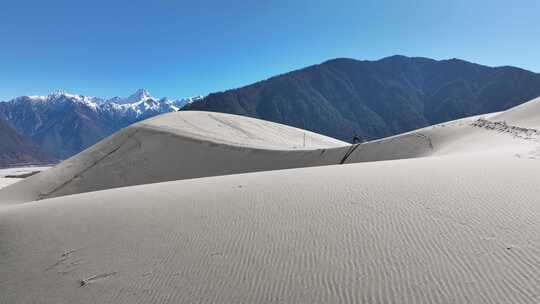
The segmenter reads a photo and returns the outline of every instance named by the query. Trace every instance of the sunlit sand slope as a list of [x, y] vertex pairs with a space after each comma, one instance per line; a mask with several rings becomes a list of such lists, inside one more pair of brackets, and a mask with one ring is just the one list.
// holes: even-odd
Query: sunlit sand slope
[[0, 302], [5, 303], [321, 303], [537, 303], [540, 292], [540, 207], [538, 203], [540, 171], [537, 161], [488, 153], [473, 155], [449, 156], [253, 173], [143, 185], [62, 197], [34, 203], [3, 206], [0, 210], [1, 245]]

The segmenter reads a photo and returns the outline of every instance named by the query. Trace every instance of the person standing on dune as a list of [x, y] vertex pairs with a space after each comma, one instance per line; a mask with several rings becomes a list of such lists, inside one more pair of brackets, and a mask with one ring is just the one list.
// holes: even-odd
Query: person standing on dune
[[357, 144], [363, 142], [357, 134], [356, 131], [353, 131], [353, 137], [352, 142], [353, 144]]

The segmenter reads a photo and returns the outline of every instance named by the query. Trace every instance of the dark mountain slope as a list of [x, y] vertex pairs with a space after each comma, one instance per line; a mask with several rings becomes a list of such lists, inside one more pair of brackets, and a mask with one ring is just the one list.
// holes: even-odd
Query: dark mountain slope
[[183, 110], [201, 110], [223, 112], [251, 116], [306, 129], [344, 140], [350, 140], [353, 129], [368, 140], [400, 133], [433, 124], [472, 115], [503, 110], [524, 102], [540, 95], [540, 75], [513, 67], [492, 68], [455, 59], [439, 61], [425, 58], [410, 58], [402, 56], [394, 56], [375, 61], [361, 61], [350, 59], [336, 59], [278, 76], [241, 88], [213, 94], [187, 105]]
[[36, 102], [27, 97], [21, 97], [12, 101], [0, 103], [0, 116], [9, 121], [10, 125], [21, 133], [29, 137], [46, 152], [60, 159], [66, 158], [86, 148], [117, 130], [113, 121], [103, 118], [97, 111], [82, 102], [74, 102], [68, 98], [61, 97], [49, 102]]
[[4, 167], [10, 164], [42, 163], [51, 162], [53, 161], [53, 159], [40, 150], [38, 146], [34, 144], [27, 138], [19, 134], [4, 121], [0, 119], [0, 167]]

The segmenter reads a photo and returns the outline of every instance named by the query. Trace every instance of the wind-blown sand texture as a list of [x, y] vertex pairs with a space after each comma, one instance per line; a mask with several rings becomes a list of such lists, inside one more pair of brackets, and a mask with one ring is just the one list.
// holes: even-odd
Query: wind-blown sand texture
[[[33, 197], [17, 194], [17, 190], [43, 187], [42, 181], [34, 182], [56, 170], [78, 166], [77, 159], [89, 159], [88, 153], [100, 154], [100, 144], [62, 164], [0, 191], [0, 303], [413, 303], [540, 303], [540, 162], [540, 147], [535, 130], [540, 124], [540, 116], [527, 115], [540, 109], [540, 99], [505, 112], [455, 121], [352, 147], [309, 133], [317, 141], [312, 150], [303, 147], [303, 132], [299, 130], [283, 139], [269, 135], [259, 143], [251, 143], [222, 132], [217, 136], [205, 135], [209, 127], [178, 140], [181, 127], [173, 124], [186, 113], [173, 113], [142, 122], [160, 134], [142, 131], [137, 138], [143, 148], [128, 150], [123, 155], [132, 160], [130, 153], [150, 153], [138, 159], [151, 159], [169, 154], [182, 154], [182, 143], [189, 143], [188, 155], [195, 157], [192, 165], [168, 164], [196, 171], [177, 176], [180, 180], [145, 184], [143, 178], [156, 182], [159, 171], [135, 162], [142, 170], [132, 169], [118, 157], [105, 170], [82, 176], [71, 193], [90, 191], [92, 178], [113, 179], [105, 173], [124, 175], [128, 183], [141, 185], [83, 193], [23, 203]], [[250, 130], [248, 119], [220, 114], [231, 130]], [[203, 161], [204, 157], [219, 158], [217, 151], [229, 151], [222, 171], [206, 168], [217, 164], [213, 160]], [[250, 168], [254, 161], [240, 162], [251, 153], [271, 160], [265, 166]], [[214, 119], [206, 112], [193, 112], [187, 121], [194, 122]], [[254, 133], [261, 138], [275, 125], [269, 123]], [[316, 167], [235, 174], [231, 173], [298, 167]], [[197, 167], [204, 178], [185, 179], [197, 174]], [[205, 154], [196, 158], [197, 144]], [[327, 165], [341, 162], [346, 154], [345, 165]], [[150, 149], [151, 143], [160, 143], [159, 148]], [[177, 163], [189, 160], [179, 157]], [[302, 145], [294, 147], [300, 138]]]

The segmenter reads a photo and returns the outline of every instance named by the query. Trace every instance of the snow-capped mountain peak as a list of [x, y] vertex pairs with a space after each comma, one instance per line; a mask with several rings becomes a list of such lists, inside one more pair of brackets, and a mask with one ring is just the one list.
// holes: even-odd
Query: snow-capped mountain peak
[[96, 111], [98, 107], [98, 105], [101, 101], [101, 99], [96, 97], [90, 96], [86, 96], [78, 94], [69, 93], [63, 90], [58, 90], [45, 97], [40, 97], [36, 100], [45, 101], [49, 103], [73, 102], [82, 104]]
[[136, 98], [140, 100], [145, 99], [152, 98], [151, 94], [145, 89], [139, 89], [133, 94], [129, 97], [127, 98]]
[[47, 102], [56, 100], [64, 98], [79, 100], [81, 100], [85, 98], [81, 95], [68, 93], [66, 91], [62, 90], [57, 90], [47, 95], [36, 95], [22, 96], [14, 98], [13, 100], [17, 100], [24, 99], [37, 102]]
[[156, 99], [145, 89], [139, 89], [134, 93], [132, 94], [127, 97], [115, 97], [108, 100], [107, 102], [111, 103], [120, 104], [132, 104], [136, 103], [150, 99]]
[[127, 97], [103, 98], [70, 93], [60, 90], [44, 96], [21, 96], [5, 102], [0, 102], [0, 119], [7, 121], [10, 126], [26, 136], [38, 139], [45, 149], [59, 159], [70, 157], [119, 129], [144, 119], [164, 113], [177, 111], [193, 98], [179, 99], [160, 98], [152, 97], [148, 90], [140, 89]]
[[18, 97], [10, 101], [13, 104], [29, 102], [35, 107], [46, 108], [55, 108], [59, 106], [71, 103], [92, 110], [92, 111], [113, 119], [121, 119], [131, 121], [135, 121], [163, 113], [177, 111], [185, 105], [198, 97], [173, 100], [166, 97], [162, 98], [155, 98], [145, 89], [140, 89], [127, 97], [116, 97], [108, 99], [69, 93], [63, 90], [58, 90], [46, 96], [26, 96]]
[[102, 108], [108, 109], [109, 111], [122, 112], [128, 115], [139, 117], [145, 117], [162, 113], [176, 111], [182, 107], [188, 102], [189, 98], [184, 99], [172, 100], [166, 97], [160, 98], [153, 97], [147, 89], [140, 89], [127, 97], [115, 97], [107, 100], [102, 104]]

